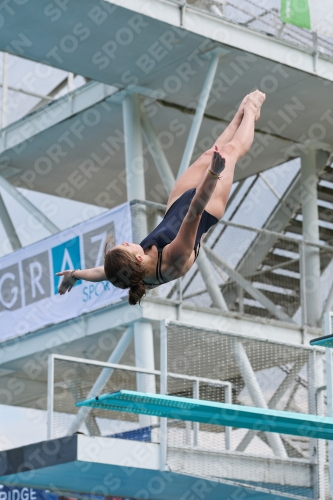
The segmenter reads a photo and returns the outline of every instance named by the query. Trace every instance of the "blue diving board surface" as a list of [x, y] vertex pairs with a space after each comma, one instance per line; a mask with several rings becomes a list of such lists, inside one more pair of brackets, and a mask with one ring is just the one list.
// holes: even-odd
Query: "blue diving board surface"
[[320, 337], [314, 339], [310, 341], [310, 345], [315, 346], [319, 346], [329, 348], [333, 348], [333, 335], [328, 335]]
[[77, 406], [86, 406], [101, 409], [149, 415], [189, 421], [256, 430], [316, 438], [333, 440], [333, 418], [306, 414], [243, 406], [234, 404], [229, 404], [164, 395], [143, 393], [133, 391], [121, 390], [121, 391], [104, 395], [76, 403]]

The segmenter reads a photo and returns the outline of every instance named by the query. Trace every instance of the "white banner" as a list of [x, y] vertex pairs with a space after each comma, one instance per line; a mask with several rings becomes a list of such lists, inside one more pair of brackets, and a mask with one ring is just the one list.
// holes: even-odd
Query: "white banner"
[[126, 241], [132, 241], [132, 231], [130, 209], [130, 204], [126, 203], [97, 217], [68, 229], [30, 246], [19, 250], [0, 259], [0, 341], [22, 335], [78, 316], [82, 314], [105, 306], [115, 302], [127, 295], [129, 291], [116, 288], [107, 281], [96, 283], [77, 281], [70, 293], [60, 296], [57, 292], [61, 277], [54, 276], [56, 272], [71, 269], [82, 269], [100, 266], [104, 263], [103, 253], [105, 241], [108, 234], [112, 234], [116, 244]]
[[332, 0], [281, 0], [281, 18], [283, 22], [289, 23], [316, 32], [321, 35], [333, 38], [333, 4]]

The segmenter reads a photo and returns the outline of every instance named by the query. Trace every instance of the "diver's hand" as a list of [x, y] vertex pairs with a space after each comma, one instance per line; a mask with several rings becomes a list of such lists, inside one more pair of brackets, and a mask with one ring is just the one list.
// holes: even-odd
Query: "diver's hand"
[[70, 292], [77, 280], [73, 277], [71, 276], [72, 270], [69, 270], [65, 271], [56, 273], [56, 276], [63, 276], [63, 278], [60, 284], [58, 291], [60, 295], [62, 295], [66, 293], [66, 291]]
[[211, 164], [210, 169], [211, 172], [216, 175], [220, 175], [224, 169], [225, 167], [225, 160], [221, 155], [219, 152], [218, 148], [215, 144], [215, 148]]

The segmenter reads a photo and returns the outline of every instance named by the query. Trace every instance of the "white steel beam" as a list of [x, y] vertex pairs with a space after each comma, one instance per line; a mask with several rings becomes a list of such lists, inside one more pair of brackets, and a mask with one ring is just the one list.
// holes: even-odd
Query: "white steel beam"
[[54, 101], [51, 106], [42, 107], [33, 114], [15, 122], [7, 127], [5, 131], [1, 131], [0, 136], [0, 153], [17, 145], [33, 137], [49, 128], [66, 120], [72, 116], [85, 110], [119, 92], [118, 88], [108, 85], [102, 84], [98, 82], [89, 82], [70, 93]]
[[70, 92], [75, 89], [74, 82], [74, 73], [70, 72], [68, 74], [67, 80], [68, 92]]
[[53, 433], [53, 428], [54, 406], [54, 355], [52, 354], [48, 356], [47, 373], [47, 439], [52, 439]]
[[221, 56], [227, 53], [228, 51], [221, 49], [214, 49], [211, 53], [211, 60], [204, 83], [199, 99], [195, 114], [189, 134], [179, 169], [177, 179], [181, 176], [189, 166], [190, 162], [197, 139], [208, 100], [218, 65]]
[[[38, 109], [42, 107], [50, 101], [56, 101], [57, 99], [55, 96], [61, 92], [65, 87], [67, 87], [68, 80], [69, 79], [65, 78], [54, 88], [45, 96], [41, 97], [41, 101], [38, 103], [31, 109], [29, 114], [33, 113], [34, 112]], [[88, 80], [86, 80], [87, 84]]]
[[[94, 416], [90, 414], [90, 418], [86, 419], [85, 423], [89, 434], [91, 436], [100, 436], [100, 432]], [[74, 379], [69, 381], [69, 389], [72, 394], [73, 397], [75, 402], [80, 400], [81, 398], [80, 392], [76, 380], [75, 381]]]
[[205, 243], [203, 246], [205, 248], [206, 252], [216, 267], [221, 269], [227, 273], [231, 279], [231, 280], [235, 282], [251, 295], [254, 299], [261, 303], [267, 310], [277, 318], [283, 321], [292, 322], [294, 321], [278, 306], [277, 306], [260, 291], [256, 288], [247, 280], [231, 267], [211, 250]]
[[46, 101], [50, 101], [51, 102], [55, 100], [55, 98], [53, 97], [34, 92], [18, 88], [19, 87], [10, 86], [6, 86], [6, 88], [4, 83], [0, 83], [0, 87], [4, 88], [3, 89], [7, 88], [9, 90], [26, 95], [39, 98]]
[[[303, 488], [311, 488], [311, 465], [309, 461], [301, 460], [283, 460], [270, 457], [251, 454], [242, 454], [231, 451], [218, 450], [213, 453], [208, 453], [202, 449], [194, 449], [169, 447], [168, 454], [168, 464], [171, 470], [178, 470], [180, 464], [182, 464], [182, 473], [192, 476], [195, 463], [195, 471], [200, 471], [200, 477], [206, 477], [211, 479], [215, 477], [225, 478], [236, 483], [249, 482], [250, 484], [254, 481], [261, 483], [261, 487], [265, 489], [265, 483], [297, 486]], [[217, 495], [214, 499], [225, 500], [239, 497], [243, 500], [250, 500], [252, 495], [254, 499], [259, 500], [260, 497], [256, 495], [255, 488], [251, 489], [251, 493], [244, 493], [238, 485], [238, 492], [230, 495], [223, 492]], [[275, 500], [291, 500], [292, 498], [300, 500], [301, 497], [294, 496], [291, 494], [279, 495], [275, 492], [271, 491], [263, 494], [263, 498]], [[203, 499], [209, 497], [202, 494]], [[193, 500], [196, 496], [192, 495]], [[189, 453], [191, 457], [189, 461]]]
[[[123, 356], [131, 341], [133, 337], [133, 328], [131, 325], [123, 334], [107, 361], [109, 363], [119, 363]], [[101, 393], [111, 376], [114, 370], [112, 369], [104, 368], [96, 380], [87, 397], [88, 398], [92, 398], [97, 396]], [[92, 409], [93, 408], [87, 407], [81, 407], [78, 412], [68, 431], [68, 436], [78, 431], [82, 424], [86, 420]]]
[[[233, 339], [232, 338], [231, 343], [232, 352], [244, 382], [248, 390], [252, 400], [255, 406], [261, 408], [268, 408], [268, 406], [263, 395], [260, 387], [244, 347], [240, 341]], [[275, 455], [284, 458], [288, 458], [287, 454], [282, 441], [280, 435], [268, 432], [266, 433], [267, 439]]]
[[136, 85], [131, 84], [126, 87], [126, 92], [129, 93], [134, 93], [139, 95], [143, 97], [149, 98], [155, 100], [162, 99], [166, 97], [166, 93], [164, 90], [160, 89], [154, 89], [147, 87]]
[[[162, 320], [166, 317], [173, 321], [177, 321], [177, 303], [154, 297], [148, 295], [144, 300], [143, 307], [134, 308], [125, 301], [120, 302], [86, 314], [77, 318], [35, 331], [18, 339], [14, 338], [0, 344], [0, 368], [16, 369], [17, 362], [24, 362], [33, 358], [36, 354], [56, 351], [63, 354], [70, 349], [77, 353], [77, 346], [91, 339], [98, 339], [101, 334], [109, 331], [107, 325], [111, 324], [113, 328], [124, 328], [129, 317], [132, 321], [143, 318], [153, 322]], [[197, 304], [183, 303], [182, 308], [182, 322], [192, 326], [222, 330], [231, 333], [249, 332], [247, 337], [281, 342], [292, 345], [299, 346], [306, 344], [312, 339], [321, 335], [320, 329], [303, 331], [302, 327], [294, 323], [284, 323], [275, 319], [246, 316], [240, 318], [237, 314], [224, 312], [210, 307], [203, 307]]]
[[[310, 366], [309, 372], [313, 374], [312, 379], [312, 384], [310, 380], [308, 391], [309, 391], [309, 397], [313, 400], [312, 404], [309, 404], [309, 413], [320, 415], [325, 415], [326, 410], [323, 391], [317, 392], [317, 389], [323, 386], [325, 382], [324, 379], [324, 362], [325, 360], [324, 353], [314, 350], [312, 355], [313, 359], [312, 371]], [[316, 467], [313, 472], [315, 476], [314, 480], [316, 483], [316, 489], [315, 493], [320, 500], [325, 500], [326, 496], [325, 492], [326, 488], [325, 486], [326, 480], [325, 476], [326, 452], [326, 444], [324, 440], [320, 439], [313, 439], [315, 446], [315, 450], [312, 450], [317, 454]], [[311, 440], [310, 441], [310, 454], [311, 452]]]
[[[268, 408], [275, 409], [278, 403], [281, 399], [285, 393], [290, 387], [295, 380], [295, 378], [301, 369], [303, 365], [303, 361], [299, 359], [295, 361], [294, 365], [289, 372], [285, 377], [273, 395], [268, 403]], [[257, 433], [257, 431], [249, 430], [243, 438], [235, 450], [241, 452], [245, 451], [245, 450]]]
[[[316, 149], [309, 149], [306, 154], [301, 153], [301, 178], [302, 200], [302, 210], [303, 220], [302, 225], [303, 239], [313, 243], [319, 243], [318, 205], [317, 186], [316, 163]], [[321, 301], [321, 289], [320, 278], [321, 274], [320, 267], [320, 258], [319, 249], [313, 246], [304, 245], [304, 268], [305, 274], [302, 278], [306, 302], [306, 324], [310, 326], [320, 326], [322, 308]]]
[[35, 218], [52, 234], [58, 233], [61, 230], [50, 220], [34, 205], [25, 197], [11, 184], [3, 177], [0, 174], [0, 186], [8, 192], [17, 202]]
[[[126, 183], [127, 189], [127, 197], [128, 201], [135, 200], [145, 200], [145, 184], [143, 155], [141, 125], [141, 114], [140, 107], [141, 101], [139, 96], [135, 94], [127, 94], [122, 101], [125, 142]], [[147, 234], [147, 228], [146, 207], [136, 203], [132, 208], [132, 216], [133, 238], [135, 243], [139, 243]]]
[[229, 311], [225, 301], [221, 290], [217, 282], [215, 277], [210, 263], [204, 248], [201, 247], [199, 255], [196, 261], [200, 272], [209, 294], [212, 301], [212, 305], [217, 308], [221, 309], [223, 311]]
[[[325, 348], [326, 364], [326, 371], [327, 411], [328, 416], [333, 417], [333, 371], [332, 348]], [[333, 498], [333, 441], [329, 441], [328, 445], [329, 459], [329, 479], [331, 498]], [[324, 315], [324, 331], [325, 335], [332, 335], [332, 316], [327, 310]]]
[[328, 294], [326, 301], [324, 305], [322, 316], [324, 322], [325, 314], [326, 312], [327, 314], [330, 310], [333, 302], [333, 282], [332, 284]]
[[[126, 176], [127, 194], [128, 201], [135, 199], [140, 200], [145, 200], [145, 183], [141, 126], [141, 98], [135, 94], [126, 94], [122, 102], [125, 143]], [[146, 368], [150, 370], [155, 368], [152, 326], [150, 322], [135, 321], [134, 328], [135, 363], [137, 367]], [[132, 206], [132, 215], [133, 237], [135, 243], [139, 243], [148, 234], [147, 226], [146, 207], [137, 203]], [[143, 374], [137, 374], [137, 387], [138, 391], [156, 393], [155, 377], [151, 375]], [[152, 417], [141, 415], [139, 417], [140, 426], [145, 427], [155, 424], [157, 421], [156, 417]]]
[[285, 393], [290, 387], [294, 381], [297, 375], [300, 371], [303, 365], [302, 359], [297, 359], [294, 364], [290, 371], [286, 376], [277, 389], [271, 398], [267, 406], [272, 409], [276, 408], [279, 402]]
[[101, 434], [98, 425], [94, 416], [90, 416], [85, 423], [86, 423], [86, 426], [91, 437], [92, 436], [100, 436]]
[[282, 202], [282, 198], [281, 197], [275, 188], [266, 177], [263, 173], [260, 172], [258, 175], [263, 181], [274, 195], [280, 202]]
[[[133, 326], [134, 330], [135, 362], [137, 367], [147, 369], [151, 371], [155, 370], [154, 354], [153, 331], [152, 324], [147, 321], [136, 321]], [[153, 394], [156, 394], [156, 383], [154, 375], [144, 374], [137, 373], [136, 377], [137, 383], [137, 390], [140, 392], [145, 392]], [[139, 415], [140, 427], [146, 427], [158, 424], [158, 418], [145, 415]]]
[[330, 311], [333, 301], [333, 282], [329, 291], [328, 296], [325, 303], [324, 307], [323, 314]]
[[122, 101], [125, 141], [125, 150], [127, 185], [127, 197], [130, 202], [132, 199], [145, 200], [145, 185], [143, 159], [142, 139], [141, 130], [141, 122], [140, 99], [138, 95], [134, 94], [127, 94]]
[[150, 119], [144, 106], [141, 107], [142, 113], [141, 117], [143, 134], [150, 152], [160, 176], [167, 194], [170, 194], [175, 182], [175, 178], [171, 169], [168, 161], [163, 150], [160, 145], [154, 129]]
[[7, 123], [7, 110], [8, 88], [8, 53], [4, 52], [3, 55], [3, 61], [2, 82], [2, 104], [1, 123], [1, 127], [2, 129], [6, 127]]
[[[164, 318], [160, 323], [160, 394], [168, 394], [168, 378], [167, 374], [168, 370], [168, 364], [167, 341], [167, 323]], [[160, 470], [165, 472], [167, 465], [167, 450], [168, 446], [167, 439], [167, 418], [160, 418]]]
[[2, 197], [0, 192], [0, 218], [4, 228], [9, 241], [13, 250], [14, 251], [22, 247], [18, 236], [9, 214]]

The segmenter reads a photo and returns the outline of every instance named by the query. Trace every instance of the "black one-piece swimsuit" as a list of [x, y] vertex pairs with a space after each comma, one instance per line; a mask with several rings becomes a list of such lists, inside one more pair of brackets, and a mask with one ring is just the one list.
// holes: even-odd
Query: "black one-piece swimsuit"
[[[188, 211], [191, 202], [197, 189], [193, 188], [183, 193], [169, 208], [160, 224], [145, 238], [140, 243], [140, 245], [144, 250], [155, 244], [158, 252], [158, 257], [156, 269], [157, 284], [147, 283], [146, 284], [152, 286], [157, 286], [168, 282], [169, 281], [164, 279], [161, 273], [162, 259], [162, 254], [164, 247], [175, 239], [179, 231], [181, 225]], [[200, 220], [196, 236], [194, 248], [195, 254], [195, 260], [198, 256], [200, 247], [200, 242], [202, 235], [208, 231], [212, 226], [218, 222], [218, 219], [204, 210]]]

